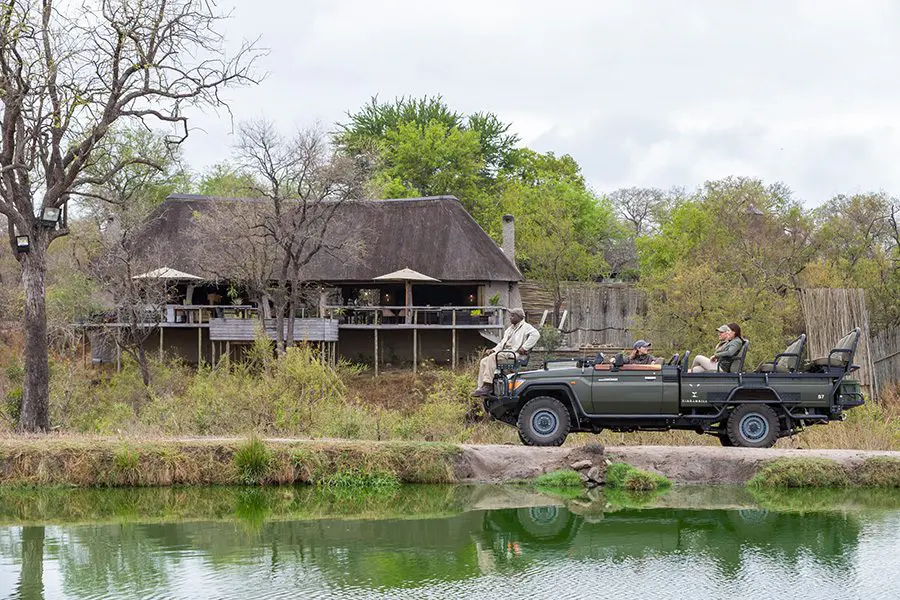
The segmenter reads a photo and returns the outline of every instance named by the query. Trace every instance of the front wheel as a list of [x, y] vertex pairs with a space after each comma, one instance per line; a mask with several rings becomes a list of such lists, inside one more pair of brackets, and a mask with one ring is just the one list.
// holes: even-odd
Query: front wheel
[[564, 443], [570, 428], [570, 416], [566, 407], [558, 399], [548, 396], [541, 396], [529, 400], [520, 412], [517, 423], [520, 438], [525, 445], [536, 446], [559, 446]]
[[726, 429], [728, 437], [734, 446], [758, 448], [767, 448], [773, 446], [779, 434], [779, 421], [776, 413], [770, 406], [759, 404], [747, 404], [736, 407], [728, 418]]

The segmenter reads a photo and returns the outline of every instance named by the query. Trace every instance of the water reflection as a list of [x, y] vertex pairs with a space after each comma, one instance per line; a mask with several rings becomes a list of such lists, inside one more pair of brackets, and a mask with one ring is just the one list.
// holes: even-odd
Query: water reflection
[[[35, 491], [0, 492], [0, 565], [0, 598], [213, 597], [343, 596], [350, 597], [443, 590], [442, 595], [468, 597], [488, 581], [520, 582], [576, 569], [589, 579], [613, 571], [624, 589], [666, 590], [667, 578], [692, 575], [702, 589], [721, 590], [762, 567], [781, 577], [813, 574], [818, 582], [844, 582], [859, 569], [860, 554], [882, 556], [881, 572], [897, 573], [899, 549], [894, 533], [900, 524], [897, 493], [865, 494], [844, 491], [833, 497], [830, 510], [800, 513], [777, 508], [794, 501], [791, 495], [754, 501], [743, 491], [733, 491], [741, 502], [734, 510], [635, 506], [640, 504], [693, 503], [677, 494], [657, 499], [600, 497], [562, 502], [515, 492], [486, 492], [477, 488], [420, 487], [384, 496], [336, 498], [310, 488], [181, 490]], [[587, 582], [572, 581], [572, 596], [590, 592]], [[875, 582], [857, 581], [856, 592]], [[700, 591], [695, 599], [721, 597]], [[538, 593], [526, 585], [520, 593]]]

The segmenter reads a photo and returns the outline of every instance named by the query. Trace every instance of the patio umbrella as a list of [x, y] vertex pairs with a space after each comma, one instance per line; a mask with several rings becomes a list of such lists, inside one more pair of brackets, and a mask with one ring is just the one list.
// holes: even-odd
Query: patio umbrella
[[374, 278], [375, 281], [396, 281], [405, 283], [405, 305], [407, 308], [407, 314], [406, 318], [408, 323], [410, 317], [412, 302], [412, 282], [439, 282], [439, 280], [406, 267], [402, 269], [383, 275]]
[[133, 279], [149, 279], [153, 278], [158, 279], [189, 280], [200, 280], [203, 278], [187, 273], [183, 272], [167, 267], [162, 267], [148, 272], [133, 276]]

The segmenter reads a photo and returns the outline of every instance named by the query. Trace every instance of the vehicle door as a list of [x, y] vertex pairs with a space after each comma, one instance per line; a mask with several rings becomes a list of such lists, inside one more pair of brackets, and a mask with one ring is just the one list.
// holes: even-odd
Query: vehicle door
[[616, 370], [614, 365], [596, 365], [591, 384], [591, 396], [592, 414], [626, 415], [630, 414], [647, 415], [661, 413], [663, 389], [662, 369], [660, 365], [624, 365]]

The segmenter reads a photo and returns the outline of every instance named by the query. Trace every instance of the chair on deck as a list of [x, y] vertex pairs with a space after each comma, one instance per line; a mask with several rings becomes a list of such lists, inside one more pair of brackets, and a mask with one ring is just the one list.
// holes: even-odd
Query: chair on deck
[[828, 373], [831, 372], [847, 372], [854, 369], [852, 362], [856, 352], [861, 332], [859, 328], [857, 327], [838, 341], [835, 347], [831, 349], [826, 357], [820, 357], [812, 359], [804, 365], [804, 370], [808, 372]]
[[755, 372], [762, 373], [792, 373], [798, 370], [801, 365], [801, 357], [805, 348], [806, 338], [806, 334], [802, 334], [791, 342], [783, 352], [776, 355], [773, 361], [759, 363]]
[[717, 362], [717, 372], [739, 373], [743, 372], [745, 359], [750, 345], [750, 341], [744, 337], [742, 346], [738, 353], [735, 356], [727, 369], [723, 369], [721, 360]]

